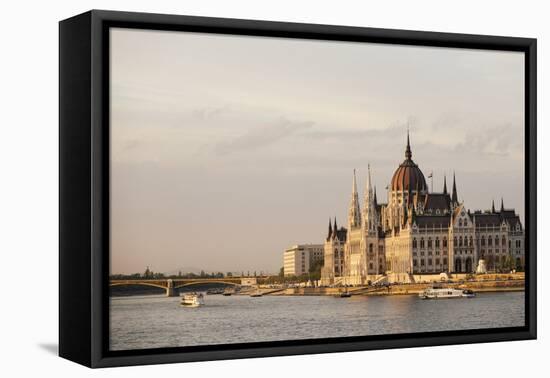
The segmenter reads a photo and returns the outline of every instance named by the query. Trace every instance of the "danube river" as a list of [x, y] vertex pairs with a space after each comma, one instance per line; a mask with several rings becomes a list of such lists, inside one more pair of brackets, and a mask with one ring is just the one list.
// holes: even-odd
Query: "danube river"
[[167, 347], [283, 340], [435, 331], [520, 326], [524, 325], [525, 296], [523, 292], [481, 293], [472, 299], [422, 300], [415, 296], [408, 295], [337, 298], [326, 296], [267, 296], [255, 298], [235, 295], [229, 297], [218, 295], [205, 296], [205, 306], [197, 308], [181, 308], [177, 297], [150, 296], [112, 297], [110, 313], [111, 329], [111, 350], [120, 350]]

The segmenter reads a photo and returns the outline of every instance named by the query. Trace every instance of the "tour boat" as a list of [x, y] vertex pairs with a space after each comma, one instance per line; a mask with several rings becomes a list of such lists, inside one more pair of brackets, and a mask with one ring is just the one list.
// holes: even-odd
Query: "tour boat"
[[204, 305], [204, 298], [202, 293], [198, 294], [194, 293], [189, 293], [191, 294], [184, 294], [182, 298], [180, 304], [183, 307], [198, 307], [202, 305]]
[[475, 297], [475, 293], [471, 290], [466, 289], [444, 288], [429, 288], [418, 294], [421, 299], [430, 299], [461, 298], [470, 298]]
[[223, 291], [222, 295], [225, 296], [231, 296], [234, 292], [231, 290], [230, 290], [227, 289]]
[[256, 291], [251, 293], [250, 296], [251, 297], [262, 297], [263, 295], [262, 293], [259, 289], [257, 290]]

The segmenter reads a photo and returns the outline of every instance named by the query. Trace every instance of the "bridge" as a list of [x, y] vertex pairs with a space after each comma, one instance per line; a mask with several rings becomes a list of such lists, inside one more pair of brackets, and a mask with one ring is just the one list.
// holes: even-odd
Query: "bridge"
[[184, 278], [180, 279], [176, 278], [172, 279], [129, 279], [125, 280], [111, 279], [109, 283], [109, 287], [136, 285], [147, 286], [161, 288], [166, 290], [166, 296], [172, 297], [178, 295], [177, 289], [192, 285], [212, 283], [217, 283], [236, 286], [243, 285], [255, 285], [257, 282], [256, 278], [252, 277], [226, 277], [224, 278], [198, 278], [186, 279]]

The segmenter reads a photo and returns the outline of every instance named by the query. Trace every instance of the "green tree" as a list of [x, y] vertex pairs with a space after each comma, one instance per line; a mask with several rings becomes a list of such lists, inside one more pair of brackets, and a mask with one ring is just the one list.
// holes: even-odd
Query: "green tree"
[[309, 272], [309, 279], [314, 280], [319, 280], [321, 276], [321, 270], [323, 266], [323, 261], [317, 261], [310, 267]]
[[284, 277], [284, 267], [281, 267], [279, 273], [279, 277]]

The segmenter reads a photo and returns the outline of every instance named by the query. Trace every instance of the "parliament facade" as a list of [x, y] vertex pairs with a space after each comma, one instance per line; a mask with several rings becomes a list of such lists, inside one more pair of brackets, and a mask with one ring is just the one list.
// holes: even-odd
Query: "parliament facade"
[[463, 201], [459, 201], [454, 174], [452, 188], [449, 194], [445, 177], [442, 192], [437, 193], [428, 190], [424, 174], [413, 160], [408, 132], [405, 159], [396, 170], [388, 188], [387, 203], [378, 203], [376, 188], [372, 186], [369, 167], [362, 208], [360, 204], [354, 170], [351, 197], [346, 228], [337, 226], [336, 220], [329, 220], [328, 233], [324, 245], [324, 264], [321, 277], [321, 285], [343, 284], [348, 285], [362, 285], [379, 281], [398, 282], [415, 282], [415, 275], [466, 273], [523, 269], [525, 252], [524, 243], [524, 230], [519, 217], [514, 210], [505, 208], [502, 198], [499, 210], [495, 209], [494, 201], [490, 210], [467, 211]]

